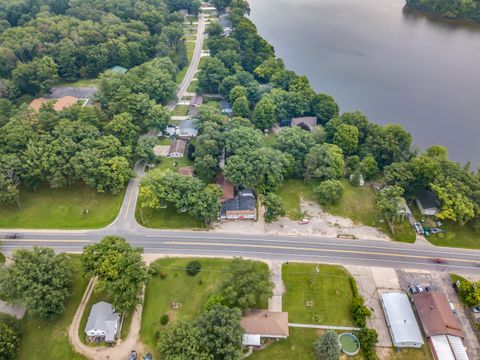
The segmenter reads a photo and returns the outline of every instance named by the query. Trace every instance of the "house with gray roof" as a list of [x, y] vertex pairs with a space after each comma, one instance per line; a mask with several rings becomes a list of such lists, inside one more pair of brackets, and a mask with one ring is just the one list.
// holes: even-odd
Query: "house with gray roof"
[[243, 189], [238, 192], [238, 195], [230, 199], [228, 199], [222, 202], [220, 213], [220, 220], [256, 220], [256, 198], [253, 190], [249, 189]]
[[115, 341], [119, 333], [121, 316], [119, 313], [114, 312], [113, 306], [106, 302], [102, 301], [93, 305], [89, 315], [85, 331], [88, 341], [100, 342], [103, 341], [111, 343]]
[[441, 205], [440, 201], [436, 195], [433, 191], [427, 189], [423, 191], [417, 196], [415, 200], [418, 207], [422, 215], [430, 216], [434, 216], [440, 211]]
[[181, 121], [180, 120], [178, 137], [182, 139], [190, 139], [196, 137], [198, 134], [198, 130], [196, 124], [196, 120], [192, 119], [187, 119]]

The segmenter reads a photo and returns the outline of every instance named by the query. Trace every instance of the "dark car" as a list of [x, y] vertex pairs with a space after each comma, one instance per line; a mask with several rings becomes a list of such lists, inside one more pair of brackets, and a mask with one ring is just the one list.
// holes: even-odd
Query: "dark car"
[[441, 258], [431, 258], [430, 261], [434, 263], [441, 264], [446, 264], [449, 262], [445, 259]]
[[476, 305], [478, 306], [474, 306], [470, 309], [475, 313], [480, 313], [480, 306]]
[[23, 237], [19, 234], [13, 233], [12, 234], [8, 234], [4, 237], [7, 239], [17, 239]]

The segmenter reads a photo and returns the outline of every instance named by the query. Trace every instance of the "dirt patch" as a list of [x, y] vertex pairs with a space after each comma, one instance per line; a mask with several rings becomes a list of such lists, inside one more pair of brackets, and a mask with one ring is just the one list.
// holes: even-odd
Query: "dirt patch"
[[334, 238], [338, 237], [349, 238], [390, 241], [389, 237], [375, 228], [354, 223], [351, 219], [341, 217], [332, 215], [323, 211], [318, 204], [311, 202], [302, 200], [301, 205], [301, 209], [309, 220], [309, 224], [304, 225], [300, 225], [297, 221], [293, 221], [287, 218], [282, 218], [278, 221], [268, 224], [263, 221], [263, 209], [259, 209], [259, 221], [255, 222], [247, 221], [242, 221], [219, 223], [215, 224], [214, 231], [250, 234], [294, 235], [309, 236], [318, 236]]

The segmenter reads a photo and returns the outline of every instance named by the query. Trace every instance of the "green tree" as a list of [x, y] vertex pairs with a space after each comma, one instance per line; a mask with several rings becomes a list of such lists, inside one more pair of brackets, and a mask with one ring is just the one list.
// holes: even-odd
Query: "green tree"
[[343, 194], [344, 189], [342, 183], [337, 180], [326, 180], [319, 184], [314, 190], [316, 196], [320, 204], [324, 205], [328, 205], [337, 203], [341, 198]]
[[263, 137], [261, 132], [256, 129], [248, 127], [241, 126], [232, 129], [226, 132], [226, 136], [225, 143], [226, 150], [229, 155], [234, 155], [240, 152], [245, 151], [251, 151], [255, 150], [264, 146]]
[[237, 308], [231, 308], [221, 305], [214, 305], [201, 315], [197, 322], [197, 325], [201, 332], [202, 346], [210, 355], [212, 360], [236, 360], [242, 357], [242, 338], [243, 330], [239, 323], [242, 318], [241, 311]]
[[13, 303], [21, 304], [26, 307], [33, 316], [42, 319], [52, 319], [56, 318], [62, 314], [64, 310], [64, 302], [70, 294], [70, 287], [72, 279], [72, 272], [68, 263], [68, 257], [64, 254], [60, 254], [56, 255], [52, 249], [46, 248], [34, 247], [33, 250], [17, 250], [13, 256], [13, 263], [5, 267], [0, 270], [0, 289], [2, 297]]
[[200, 73], [198, 77], [198, 85], [200, 89], [204, 92], [209, 93], [218, 93], [220, 85], [223, 79], [229, 75], [229, 71], [221, 61], [215, 58], [210, 58], [209, 56], [201, 67]]
[[377, 163], [373, 156], [366, 156], [361, 162], [360, 164], [360, 168], [363, 175], [367, 180], [372, 178], [377, 175], [379, 171]]
[[12, 73], [12, 81], [15, 88], [22, 93], [27, 93], [32, 95], [36, 95], [47, 91], [58, 78], [58, 72], [57, 67], [54, 61], [51, 57], [46, 56], [42, 58], [38, 58], [29, 63], [19, 63]]
[[328, 330], [325, 334], [320, 337], [315, 343], [315, 355], [317, 360], [339, 360], [341, 353], [341, 351], [339, 343], [338, 336], [334, 331]]
[[345, 168], [345, 164], [342, 151], [337, 145], [331, 144], [322, 144], [315, 146], [310, 150], [305, 159], [306, 174], [306, 178], [314, 177], [325, 180], [332, 179], [338, 179], [344, 174]]
[[339, 107], [332, 96], [325, 94], [319, 94], [315, 96], [315, 97], [312, 103], [312, 109], [318, 119], [318, 122], [323, 125], [327, 123], [333, 118], [339, 114]]
[[20, 340], [19, 335], [15, 329], [4, 321], [0, 320], [0, 358], [3, 360], [14, 360], [19, 349]]
[[247, 118], [250, 116], [250, 110], [247, 98], [245, 97], [238, 97], [234, 102], [232, 106], [232, 108], [234, 116], [242, 117]]
[[356, 333], [358, 338], [366, 360], [376, 360], [377, 358], [376, 354], [375, 347], [378, 341], [378, 335], [375, 329], [362, 328], [359, 332]]
[[276, 108], [275, 104], [271, 98], [264, 96], [260, 100], [255, 107], [253, 114], [253, 122], [256, 127], [260, 129], [269, 129], [275, 124], [276, 120], [275, 113], [276, 115]]
[[277, 140], [275, 146], [277, 149], [285, 153], [292, 155], [296, 163], [296, 176], [301, 177], [304, 173], [304, 162], [307, 155], [311, 149], [315, 144], [315, 140], [311, 132], [306, 131], [296, 125], [295, 127], [285, 128], [277, 135]]
[[265, 205], [265, 211], [264, 218], [267, 223], [269, 223], [276, 220], [280, 217], [285, 216], [285, 211], [283, 203], [281, 197], [273, 193], [267, 193], [264, 197], [263, 202], [264, 207]]
[[98, 276], [98, 285], [99, 289], [106, 292], [112, 298], [112, 302], [115, 309], [121, 312], [126, 312], [134, 306], [140, 303], [140, 293], [147, 279], [147, 269], [142, 257], [143, 248], [132, 248], [123, 238], [115, 236], [106, 236], [98, 243], [85, 247], [82, 257], [82, 261], [85, 271], [88, 276]]
[[239, 98], [243, 97], [247, 98], [247, 96], [248, 96], [246, 87], [239, 85], [238, 85], [233, 88], [232, 89], [229, 94], [229, 100], [232, 104]]
[[393, 185], [395, 186], [388, 186], [377, 192], [376, 197], [376, 205], [379, 210], [387, 221], [395, 222], [399, 220], [399, 211], [401, 207], [402, 200], [402, 196], [404, 191], [401, 187]]
[[352, 154], [357, 150], [359, 141], [359, 133], [358, 128], [352, 125], [345, 124], [341, 124], [341, 125], [337, 127], [334, 137], [333, 142], [335, 144], [341, 148], [345, 154]]
[[480, 282], [474, 282], [463, 280], [460, 281], [459, 289], [459, 293], [462, 298], [468, 306], [475, 306], [479, 304], [480, 304]]
[[180, 320], [175, 322], [165, 331], [161, 331], [158, 345], [158, 349], [162, 359], [167, 360], [189, 360], [193, 359], [204, 360], [211, 360], [212, 358], [206, 349], [203, 348], [202, 343], [202, 332], [196, 324]]
[[209, 154], [204, 155], [206, 156], [200, 157], [196, 157], [194, 161], [194, 165], [195, 173], [201, 180], [208, 183], [208, 182], [212, 181], [216, 174], [218, 166], [218, 159]]
[[131, 115], [127, 113], [123, 113], [113, 117], [112, 121], [108, 123], [105, 127], [105, 133], [108, 135], [112, 135], [119, 139], [123, 146], [134, 146], [137, 142], [139, 134], [139, 128], [133, 123], [133, 119]]
[[460, 191], [461, 187], [456, 186], [454, 183], [447, 180], [441, 183], [434, 184], [430, 185], [432, 189], [436, 194], [442, 205], [441, 211], [437, 215], [438, 218], [445, 220], [451, 220], [463, 225], [473, 218], [475, 215], [475, 211], [476, 205], [470, 198]]
[[258, 263], [250, 260], [243, 260], [239, 258], [235, 258], [230, 264], [227, 270], [227, 275], [223, 285], [222, 293], [228, 305], [232, 307], [237, 307], [243, 310], [247, 310], [266, 302], [273, 294], [273, 285], [269, 273], [261, 270]]
[[157, 140], [153, 137], [143, 137], [139, 139], [139, 140], [137, 145], [135, 149], [135, 155], [137, 159], [146, 163], [152, 163], [156, 161], [156, 156], [153, 150], [156, 144], [157, 144]]

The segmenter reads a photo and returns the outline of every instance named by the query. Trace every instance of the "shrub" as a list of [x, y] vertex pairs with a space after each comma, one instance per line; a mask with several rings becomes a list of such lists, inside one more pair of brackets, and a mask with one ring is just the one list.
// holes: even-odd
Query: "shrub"
[[211, 294], [207, 299], [204, 305], [204, 309], [207, 311], [210, 310], [213, 306], [218, 305], [225, 305], [226, 302], [224, 297], [220, 294]]
[[161, 279], [165, 279], [168, 275], [167, 273], [160, 271], [159, 275]]
[[149, 266], [148, 271], [150, 275], [155, 276], [162, 272], [160, 270], [160, 264], [158, 262], [154, 262]]
[[343, 185], [337, 180], [327, 180], [319, 184], [314, 190], [315, 194], [317, 197], [320, 204], [325, 205], [333, 204], [339, 201], [343, 194]]
[[160, 324], [163, 326], [167, 325], [169, 321], [169, 317], [168, 314], [163, 314], [160, 319]]
[[370, 317], [371, 316], [371, 312], [369, 308], [364, 305], [364, 301], [362, 297], [358, 296], [355, 296], [352, 302], [352, 315], [356, 323], [361, 327], [365, 327], [366, 325], [366, 319]]
[[362, 328], [357, 334], [360, 344], [363, 350], [364, 356], [366, 360], [376, 360], [377, 358], [375, 350], [375, 347], [378, 341], [378, 335], [376, 330], [372, 329]]
[[317, 360], [338, 360], [340, 356], [341, 352], [337, 334], [333, 330], [329, 330], [315, 342], [315, 355]]
[[201, 264], [200, 262], [195, 260], [188, 263], [186, 267], [186, 273], [190, 276], [194, 276], [198, 274], [200, 272], [201, 268]]

